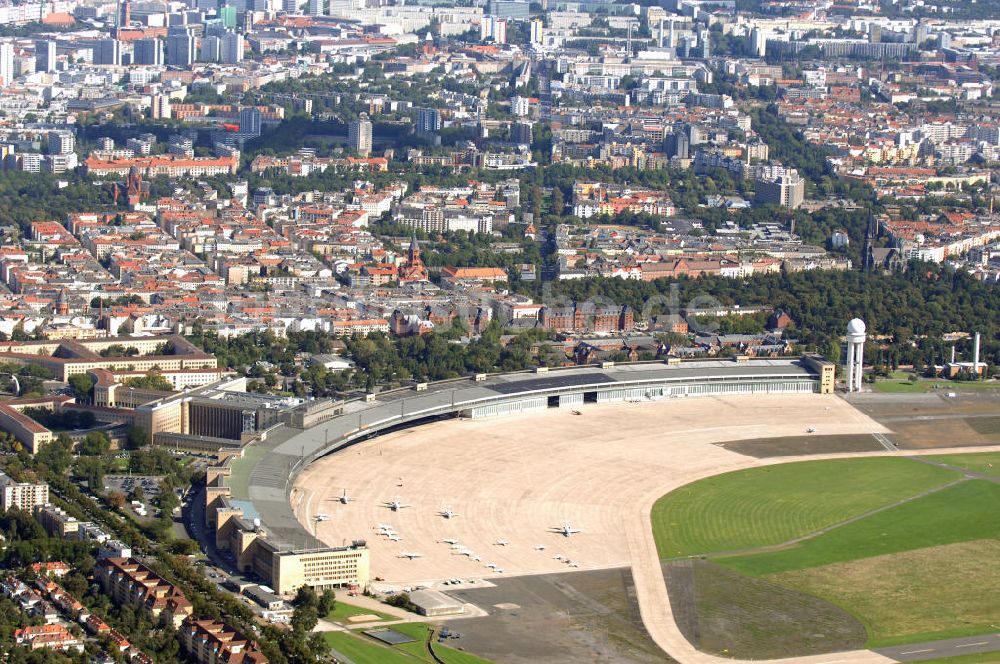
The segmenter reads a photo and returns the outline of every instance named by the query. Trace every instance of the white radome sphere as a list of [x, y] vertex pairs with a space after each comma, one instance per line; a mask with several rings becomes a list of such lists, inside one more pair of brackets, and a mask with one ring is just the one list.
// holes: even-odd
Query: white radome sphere
[[847, 329], [847, 334], [851, 335], [853, 334], [862, 335], [866, 334], [866, 327], [865, 322], [858, 318], [853, 318], [849, 323]]

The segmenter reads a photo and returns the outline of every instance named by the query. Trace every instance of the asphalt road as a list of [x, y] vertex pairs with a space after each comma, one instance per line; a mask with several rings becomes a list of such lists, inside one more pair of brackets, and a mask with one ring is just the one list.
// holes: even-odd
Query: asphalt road
[[230, 564], [215, 547], [214, 534], [205, 524], [204, 486], [200, 486], [191, 489], [182, 505], [182, 520], [189, 537], [199, 542], [202, 550], [212, 564], [224, 570], [229, 569]]
[[[901, 662], [912, 662], [940, 658], [984, 653], [1000, 651], [1000, 634], [991, 634], [987, 635], [943, 640], [914, 644], [874, 649], [878, 653]], [[997, 659], [1000, 661], [1000, 652]]]

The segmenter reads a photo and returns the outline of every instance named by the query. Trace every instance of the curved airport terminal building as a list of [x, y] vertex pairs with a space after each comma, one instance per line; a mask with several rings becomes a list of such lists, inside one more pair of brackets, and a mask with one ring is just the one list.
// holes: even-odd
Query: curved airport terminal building
[[291, 593], [304, 584], [317, 588], [367, 585], [372, 573], [366, 543], [357, 539], [332, 548], [312, 536], [296, 519], [290, 499], [295, 477], [315, 460], [355, 443], [392, 431], [450, 417], [474, 418], [495, 417], [550, 408], [586, 409], [589, 404], [623, 401], [662, 401], [667, 409], [671, 400], [701, 396], [812, 393], [832, 393], [834, 386], [834, 364], [814, 355], [790, 359], [754, 359], [742, 357], [724, 360], [675, 361], [576, 367], [501, 374], [482, 374], [436, 383], [418, 384], [349, 401], [310, 401], [284, 413], [279, 422], [258, 433], [253, 441], [207, 473], [204, 525], [215, 535], [215, 547], [231, 556], [238, 570], [255, 574], [278, 593]]

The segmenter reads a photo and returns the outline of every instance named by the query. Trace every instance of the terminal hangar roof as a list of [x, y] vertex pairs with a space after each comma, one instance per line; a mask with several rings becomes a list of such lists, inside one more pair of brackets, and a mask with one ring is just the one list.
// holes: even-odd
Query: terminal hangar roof
[[[300, 550], [327, 546], [306, 531], [294, 516], [288, 496], [295, 475], [315, 459], [357, 440], [362, 440], [389, 427], [475, 405], [483, 400], [493, 400], [518, 394], [544, 396], [561, 390], [570, 391], [591, 385], [606, 389], [616, 383], [639, 387], [635, 383], [675, 381], [785, 376], [802, 379], [816, 374], [797, 359], [754, 359], [749, 361], [719, 360], [685, 362], [677, 364], [644, 363], [598, 367], [576, 367], [540, 373], [528, 372], [488, 375], [478, 381], [465, 378], [428, 384], [421, 392], [408, 388], [385, 392], [367, 400], [348, 401], [343, 404], [343, 414], [305, 430], [282, 426], [269, 432], [266, 439], [249, 447], [243, 459], [233, 459], [234, 472], [229, 481], [233, 499], [252, 502], [272, 543]], [[335, 446], [336, 441], [352, 434], [356, 435]]]

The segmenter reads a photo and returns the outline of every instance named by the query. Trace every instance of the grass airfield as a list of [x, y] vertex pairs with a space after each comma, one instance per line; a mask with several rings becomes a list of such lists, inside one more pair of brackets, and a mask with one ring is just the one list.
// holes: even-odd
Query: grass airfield
[[[842, 649], [858, 647], [852, 621], [864, 626], [864, 646], [869, 648], [996, 632], [999, 616], [995, 590], [1000, 584], [1000, 568], [995, 564], [1000, 554], [1000, 484], [987, 478], [1000, 476], [1000, 453], [808, 461], [739, 471], [695, 482], [662, 498], [653, 508], [654, 531], [661, 557], [668, 560], [698, 559], [696, 574], [702, 585], [680, 612], [695, 615], [696, 628], [687, 630], [702, 648], [732, 656], [774, 657], [808, 647], [812, 634], [784, 629], [785, 638], [778, 647], [767, 637], [785, 621], [810, 621], [817, 613], [816, 598], [841, 611], [825, 611], [825, 632], [843, 634]], [[733, 602], [720, 601], [714, 587], [722, 577]], [[765, 614], [776, 611], [771, 626], [756, 624], [750, 613]], [[769, 594], [760, 592], [761, 584], [774, 584]], [[748, 597], [755, 597], [741, 612], [738, 605]]]

